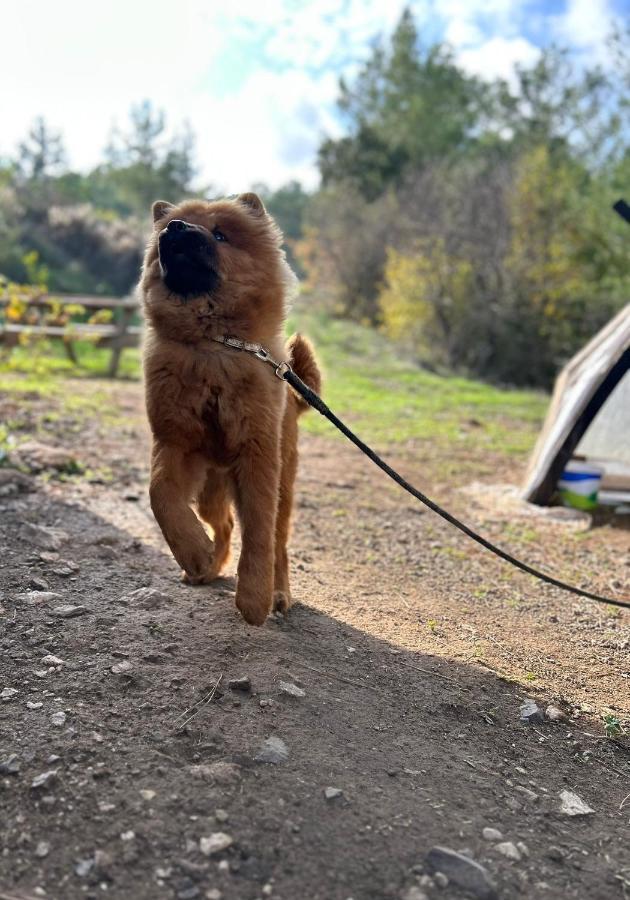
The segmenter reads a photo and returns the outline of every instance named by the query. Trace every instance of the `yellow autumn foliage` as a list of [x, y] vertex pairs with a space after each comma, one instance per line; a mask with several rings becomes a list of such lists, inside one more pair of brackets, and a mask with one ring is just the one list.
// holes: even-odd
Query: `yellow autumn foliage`
[[379, 296], [379, 301], [384, 331], [392, 338], [412, 345], [417, 350], [431, 350], [431, 356], [435, 356], [436, 342], [447, 351], [452, 335], [465, 315], [473, 272], [470, 262], [449, 254], [441, 237], [416, 241], [411, 253], [402, 253], [392, 248], [388, 249], [384, 277], [384, 284]]
[[571, 215], [572, 209], [568, 201], [576, 188], [574, 175], [567, 163], [553, 162], [548, 146], [538, 146], [521, 156], [516, 165], [514, 182], [509, 199], [511, 239], [506, 266], [519, 295], [526, 296], [533, 309], [547, 319], [562, 320], [569, 315], [575, 299], [581, 297], [584, 287], [585, 276], [578, 262], [578, 235], [579, 223]]

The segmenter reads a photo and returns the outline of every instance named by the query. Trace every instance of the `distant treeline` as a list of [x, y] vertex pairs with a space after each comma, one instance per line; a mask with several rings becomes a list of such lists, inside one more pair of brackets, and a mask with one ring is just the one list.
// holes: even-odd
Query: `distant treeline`
[[[290, 259], [298, 270], [312, 304], [385, 330], [427, 367], [470, 372], [495, 381], [547, 386], [559, 366], [620, 307], [630, 300], [630, 228], [610, 210], [614, 201], [630, 191], [629, 105], [630, 73], [626, 34], [611, 34], [607, 69], [581, 67], [566, 48], [543, 49], [536, 65], [516, 68], [513, 82], [480, 80], [459, 68], [447, 46], [423, 46], [410, 11], [405, 12], [391, 38], [377, 46], [353, 82], [340, 82], [339, 109], [345, 136], [323, 141], [318, 154], [322, 188], [309, 196], [295, 181], [275, 192], [255, 185], [285, 232]], [[213, 196], [213, 189], [197, 184], [193, 134], [189, 129], [166, 141], [164, 116], [146, 103], [132, 110], [128, 130], [112, 134], [101, 165], [86, 175], [66, 170], [62, 140], [39, 119], [13, 159], [0, 164], [0, 273], [16, 281], [45, 281], [51, 290], [126, 293], [137, 278], [149, 204], [157, 197]]]
[[620, 195], [630, 192], [629, 106], [630, 76], [627, 36], [611, 34], [608, 70], [582, 70], [566, 49], [546, 49], [532, 68], [516, 67], [514, 83], [481, 81], [461, 71], [445, 46], [422, 47], [410, 12], [405, 12], [389, 43], [377, 48], [352, 84], [341, 83], [339, 105], [347, 127], [343, 139], [325, 141], [318, 154], [323, 186], [307, 210], [300, 255], [307, 272], [307, 284], [337, 312], [381, 326], [429, 366], [465, 370], [497, 381], [547, 386], [558, 367], [624, 303], [630, 302], [630, 229], [610, 208]]
[[[62, 136], [51, 129], [43, 118], [37, 118], [13, 159], [0, 160], [0, 274], [14, 282], [44, 284], [52, 291], [123, 295], [130, 291], [137, 280], [149, 223], [150, 207], [155, 199], [179, 200], [194, 196], [213, 197], [213, 187], [200, 185], [195, 158], [195, 136], [189, 127], [169, 140], [164, 113], [146, 101], [131, 110], [127, 129], [113, 131], [103, 153], [103, 162], [87, 174], [68, 170]], [[309, 197], [295, 181], [272, 193], [263, 185], [256, 186], [284, 228], [290, 244], [301, 237], [303, 212]]]

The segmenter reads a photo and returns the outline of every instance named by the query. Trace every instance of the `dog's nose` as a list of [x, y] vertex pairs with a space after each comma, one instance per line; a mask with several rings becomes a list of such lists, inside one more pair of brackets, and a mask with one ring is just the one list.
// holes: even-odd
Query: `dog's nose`
[[170, 233], [184, 232], [189, 230], [189, 225], [185, 221], [178, 219], [172, 219], [168, 224], [166, 230]]

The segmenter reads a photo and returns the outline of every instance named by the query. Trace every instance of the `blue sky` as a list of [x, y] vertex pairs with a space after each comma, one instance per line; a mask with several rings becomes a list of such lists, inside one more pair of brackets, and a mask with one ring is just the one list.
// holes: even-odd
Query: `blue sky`
[[[262, 180], [274, 187], [294, 177], [311, 187], [316, 184], [315, 152], [322, 136], [339, 133], [335, 102], [339, 75], [353, 76], [377, 35], [390, 33], [405, 4], [396, 0], [244, 0], [233, 4], [208, 0], [110, 0], [104, 5], [77, 0], [22, 0], [0, 5], [0, 30], [4, 38], [0, 60], [1, 108], [0, 156], [12, 152], [33, 118], [40, 114], [63, 133], [71, 164], [84, 170], [97, 163], [112, 124], [124, 125], [129, 107], [147, 97], [166, 111], [171, 127], [189, 120], [198, 138], [198, 158], [202, 180], [221, 191], [236, 192]], [[411, 0], [423, 43], [445, 40], [451, 44], [462, 67], [482, 77], [509, 76], [515, 63], [533, 63], [541, 46], [553, 41], [572, 46], [577, 66], [586, 62], [608, 65], [605, 40], [613, 22], [630, 19], [629, 0]]]

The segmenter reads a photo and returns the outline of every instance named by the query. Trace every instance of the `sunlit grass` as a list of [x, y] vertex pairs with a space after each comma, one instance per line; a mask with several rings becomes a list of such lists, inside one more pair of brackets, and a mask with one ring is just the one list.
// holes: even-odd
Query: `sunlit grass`
[[[112, 350], [98, 347], [88, 340], [74, 341], [73, 348], [77, 358], [77, 364], [73, 363], [66, 354], [61, 342], [57, 340], [32, 339], [27, 343], [8, 350], [3, 350], [0, 356], [0, 379], [11, 373], [17, 373], [27, 376], [26, 380], [39, 379], [45, 383], [50, 376], [61, 376], [73, 378], [103, 378], [107, 376]], [[118, 378], [138, 379], [141, 373], [140, 360], [140, 351], [136, 348], [123, 349], [118, 368]]]
[[[483, 474], [484, 456], [499, 453], [521, 459], [531, 449], [548, 400], [541, 392], [502, 389], [464, 377], [439, 375], [418, 367], [395, 346], [375, 330], [321, 315], [299, 312], [292, 317], [288, 330], [300, 330], [312, 337], [325, 374], [323, 394], [328, 404], [367, 440], [382, 445], [424, 444], [444, 453], [444, 474], [454, 474], [468, 453], [475, 457], [478, 474]], [[111, 352], [85, 341], [75, 342], [78, 365], [71, 363], [59, 342], [36, 342], [16, 348], [0, 357], [0, 391], [21, 394], [27, 404], [29, 392], [56, 400], [63, 410], [74, 415], [101, 415], [108, 408], [107, 384], [96, 380], [106, 376]], [[121, 356], [119, 378], [137, 380], [140, 376], [140, 352], [136, 349], [126, 349]], [[309, 432], [333, 437], [337, 433], [321, 416], [313, 413], [303, 418], [303, 425]], [[78, 384], [75, 390], [68, 389], [70, 380]]]
[[[68, 446], [80, 437], [86, 425], [91, 422], [106, 430], [119, 424], [123, 418], [111, 390], [111, 384], [119, 383], [105, 380], [109, 359], [110, 351], [97, 348], [88, 341], [78, 342], [75, 348], [79, 363], [75, 365], [67, 358], [61, 343], [36, 340], [8, 351], [4, 349], [0, 357], [0, 400], [5, 399], [0, 415], [4, 420], [0, 425], [0, 465], [12, 458], [12, 453], [19, 444], [34, 437], [45, 442], [52, 436], [62, 433]], [[140, 373], [138, 350], [126, 350], [123, 354], [120, 370], [124, 377], [137, 379]]]
[[[438, 447], [458, 447], [479, 453], [488, 450], [521, 456], [530, 451], [546, 407], [547, 397], [540, 392], [501, 389], [463, 377], [438, 375], [422, 369], [407, 358], [378, 332], [355, 324], [308, 314], [296, 314], [289, 324], [312, 337], [325, 373], [323, 394], [327, 404], [367, 439], [387, 444], [426, 441]], [[333, 429], [321, 416], [311, 415], [304, 419], [304, 427], [313, 433], [331, 434]]]

